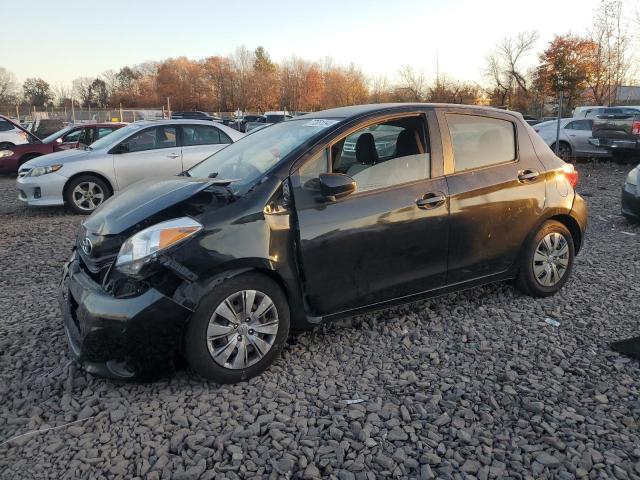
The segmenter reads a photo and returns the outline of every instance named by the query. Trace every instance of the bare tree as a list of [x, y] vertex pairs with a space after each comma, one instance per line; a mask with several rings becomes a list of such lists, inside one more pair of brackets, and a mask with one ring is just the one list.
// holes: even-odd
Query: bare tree
[[17, 102], [18, 98], [18, 85], [14, 74], [2, 67], [0, 67], [0, 105], [8, 105]]
[[528, 96], [530, 80], [525, 69], [525, 60], [532, 50], [538, 38], [537, 31], [521, 32], [514, 38], [505, 38], [498, 43], [493, 51], [488, 55], [485, 75], [489, 81], [491, 92], [501, 105], [512, 107], [517, 103], [517, 96], [518, 90], [522, 96]]
[[590, 33], [591, 40], [596, 44], [593, 59], [593, 74], [589, 80], [589, 87], [593, 101], [598, 104], [611, 104], [616, 102], [619, 88], [628, 78], [632, 59], [632, 44], [629, 34], [629, 24], [624, 12], [624, 2], [620, 0], [603, 0], [595, 13], [594, 23]]
[[399, 90], [401, 90], [406, 100], [411, 101], [420, 102], [424, 101], [427, 95], [427, 82], [423, 73], [421, 72], [415, 72], [412, 67], [407, 65], [401, 68], [398, 73], [400, 80]]

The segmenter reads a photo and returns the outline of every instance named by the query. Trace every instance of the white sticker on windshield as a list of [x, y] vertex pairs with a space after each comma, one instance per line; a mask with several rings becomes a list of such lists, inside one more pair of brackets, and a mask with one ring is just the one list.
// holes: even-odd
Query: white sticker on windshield
[[322, 119], [313, 119], [303, 125], [303, 126], [312, 127], [328, 127], [337, 123], [338, 123], [338, 120]]

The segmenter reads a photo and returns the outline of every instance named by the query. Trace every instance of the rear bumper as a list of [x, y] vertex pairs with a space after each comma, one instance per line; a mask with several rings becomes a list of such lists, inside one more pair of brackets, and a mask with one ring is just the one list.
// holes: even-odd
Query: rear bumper
[[59, 293], [59, 300], [71, 354], [89, 373], [116, 379], [150, 380], [171, 373], [182, 336], [182, 330], [191, 312], [153, 288], [138, 296], [127, 298], [116, 298], [106, 294], [96, 282], [82, 270], [74, 255], [64, 270]]
[[587, 227], [588, 221], [588, 207], [586, 202], [583, 197], [576, 193], [574, 199], [572, 207], [570, 214], [573, 219], [577, 222], [581, 231], [581, 240], [580, 244], [576, 246], [576, 254], [579, 252], [584, 243], [585, 235]]
[[622, 215], [628, 219], [636, 222], [640, 222], [640, 190], [635, 195], [629, 192], [623, 188], [621, 198], [621, 207]]
[[640, 144], [637, 140], [627, 139], [612, 139], [590, 138], [589, 141], [590, 144], [603, 149], [614, 151], [636, 151], [640, 150]]

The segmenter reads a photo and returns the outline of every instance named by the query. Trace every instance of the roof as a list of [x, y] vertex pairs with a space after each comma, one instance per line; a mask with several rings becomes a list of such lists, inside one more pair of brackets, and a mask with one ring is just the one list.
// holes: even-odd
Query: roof
[[305, 117], [312, 118], [345, 118], [373, 113], [407, 109], [414, 108], [441, 108], [445, 107], [456, 108], [466, 108], [476, 110], [480, 109], [495, 112], [507, 113], [517, 116], [521, 115], [517, 112], [483, 106], [473, 105], [434, 103], [382, 103], [380, 104], [369, 104], [341, 107], [315, 112], [308, 113]]

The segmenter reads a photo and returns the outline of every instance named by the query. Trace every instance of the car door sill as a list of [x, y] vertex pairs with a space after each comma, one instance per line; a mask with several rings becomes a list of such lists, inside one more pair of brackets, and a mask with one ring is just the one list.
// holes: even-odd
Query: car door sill
[[311, 315], [307, 315], [307, 322], [315, 324], [329, 322], [346, 317], [388, 308], [397, 305], [435, 297], [455, 292], [471, 289], [480, 286], [506, 280], [513, 279], [514, 275], [512, 271], [508, 270], [497, 274], [493, 274], [437, 288], [370, 304], [363, 306], [317, 317]]

